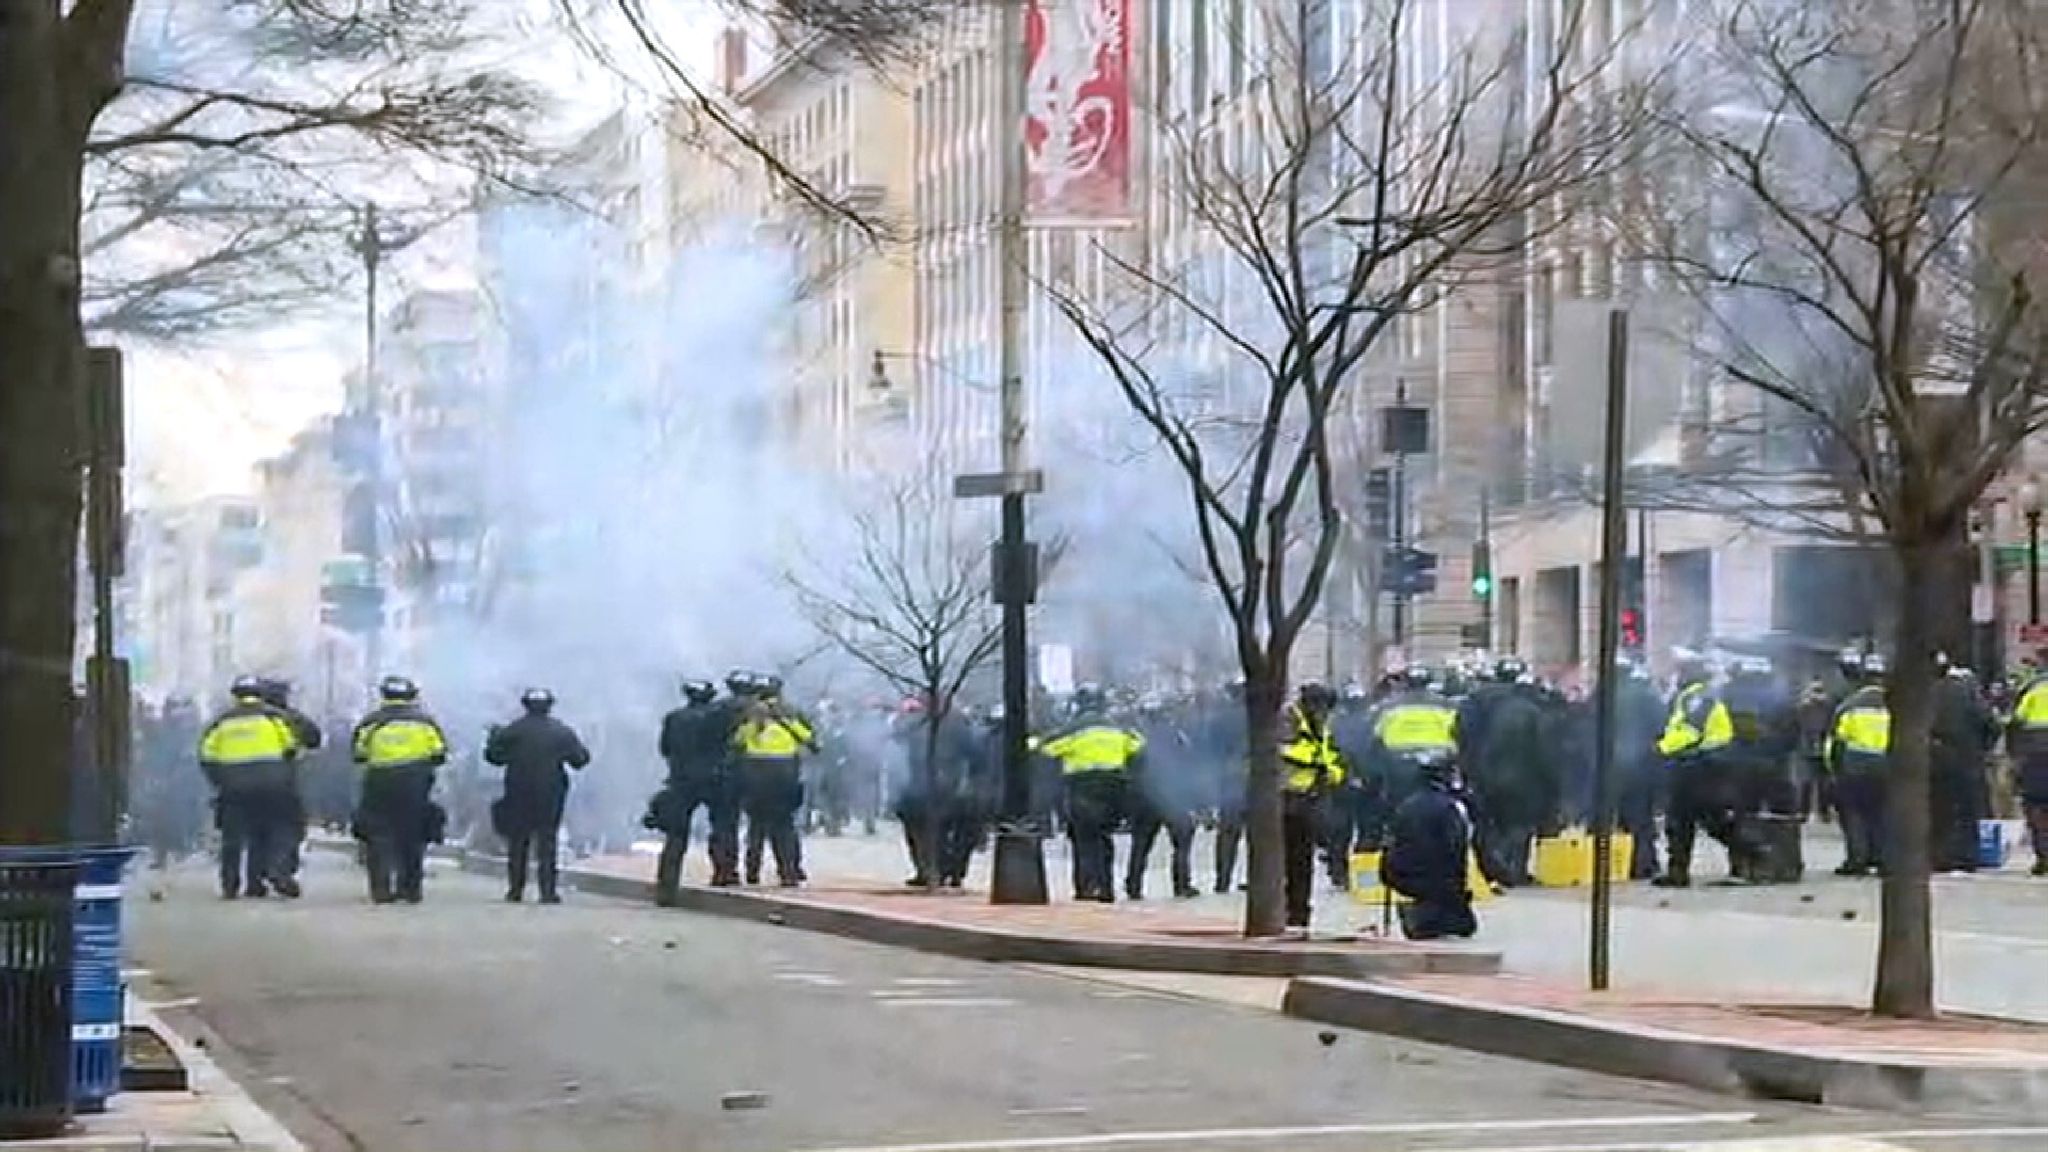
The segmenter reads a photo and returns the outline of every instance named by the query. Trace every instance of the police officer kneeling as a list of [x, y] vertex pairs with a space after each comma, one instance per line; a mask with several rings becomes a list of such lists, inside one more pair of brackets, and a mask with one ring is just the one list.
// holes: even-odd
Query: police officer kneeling
[[566, 769], [582, 769], [591, 761], [590, 753], [573, 729], [551, 714], [555, 701], [548, 689], [528, 689], [520, 699], [525, 714], [508, 725], [493, 730], [483, 756], [488, 763], [506, 768], [503, 794], [492, 810], [498, 832], [507, 840], [507, 902], [522, 902], [530, 857], [537, 857], [539, 897], [542, 904], [560, 903], [557, 880], [559, 832], [570, 781]]
[[1398, 911], [1405, 937], [1415, 940], [1473, 936], [1478, 927], [1467, 882], [1472, 841], [1472, 818], [1462, 790], [1454, 758], [1440, 752], [1419, 756], [1424, 786], [1401, 804], [1393, 817], [1390, 840], [1382, 870], [1387, 885], [1412, 902], [1400, 905]]
[[203, 770], [216, 790], [216, 820], [220, 835], [220, 889], [223, 899], [264, 896], [268, 887], [287, 897], [297, 897], [301, 892], [289, 869], [285, 829], [297, 827], [299, 809], [293, 763], [301, 747], [288, 719], [263, 699], [262, 681], [244, 676], [231, 685], [232, 704], [208, 726], [200, 741], [199, 758]]
[[406, 677], [391, 676], [379, 683], [380, 704], [357, 725], [352, 742], [353, 758], [364, 768], [355, 820], [359, 837], [364, 841], [371, 900], [382, 905], [399, 899], [416, 904], [423, 899], [424, 850], [435, 835], [437, 809], [431, 799], [435, 769], [447, 760], [447, 741], [437, 722], [418, 705], [418, 687]]

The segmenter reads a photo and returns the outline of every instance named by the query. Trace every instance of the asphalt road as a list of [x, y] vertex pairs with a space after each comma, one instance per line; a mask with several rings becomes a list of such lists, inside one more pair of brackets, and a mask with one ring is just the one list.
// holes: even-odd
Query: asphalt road
[[1880, 1143], [1771, 1144], [1773, 1152], [1867, 1152], [1895, 1148], [1999, 1152], [2048, 1147], [2048, 1128], [1996, 1131], [1936, 1118], [1876, 1117], [1739, 1100], [1350, 1033], [1323, 1044], [1318, 1028], [1255, 1009], [1039, 971], [958, 961], [730, 920], [666, 912], [574, 895], [564, 907], [503, 906], [494, 882], [440, 870], [422, 908], [368, 906], [353, 868], [338, 857], [313, 854], [305, 901], [223, 904], [212, 897], [204, 864], [172, 873], [159, 900], [134, 900], [131, 953], [153, 995], [188, 1000], [171, 1016], [202, 1027], [220, 1061], [314, 1148], [379, 1152], [598, 1149], [982, 1152], [1104, 1148], [1651, 1152], [1825, 1133], [1878, 1132]]

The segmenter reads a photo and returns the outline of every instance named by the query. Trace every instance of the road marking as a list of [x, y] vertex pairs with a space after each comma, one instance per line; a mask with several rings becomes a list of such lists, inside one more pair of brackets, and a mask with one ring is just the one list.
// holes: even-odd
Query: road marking
[[[1612, 1129], [1658, 1127], [1682, 1128], [1746, 1124], [1758, 1118], [1754, 1111], [1600, 1117], [1462, 1121], [1430, 1121], [1365, 1124], [1112, 1133], [935, 1143], [856, 1146], [814, 1149], [809, 1152], [1030, 1152], [1036, 1150], [1111, 1148], [1123, 1145], [1184, 1144], [1198, 1142], [1263, 1142], [1347, 1136], [1381, 1136]], [[1616, 1146], [1617, 1150], [1668, 1148], [1668, 1144]], [[1574, 1150], [1590, 1146], [1577, 1144], [1561, 1147]]]
[[1012, 1007], [1018, 1003], [1014, 999], [995, 997], [896, 997], [877, 1000], [879, 1006], [889, 1008], [977, 1008]]
[[1006, 1114], [1012, 1117], [1034, 1117], [1077, 1116], [1086, 1115], [1090, 1109], [1084, 1106], [1076, 1105], [1072, 1106], [1062, 1106], [1010, 1109]]
[[961, 987], [968, 983], [963, 979], [943, 977], [901, 977], [891, 980], [892, 984], [905, 987], [936, 988]]
[[772, 978], [780, 981], [803, 984], [816, 987], [843, 987], [844, 981], [839, 978], [826, 973], [796, 971], [772, 972]]

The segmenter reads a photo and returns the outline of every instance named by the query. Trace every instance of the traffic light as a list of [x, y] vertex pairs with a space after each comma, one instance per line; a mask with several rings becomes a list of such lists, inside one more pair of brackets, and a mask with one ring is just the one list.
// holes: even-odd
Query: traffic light
[[1390, 537], [1392, 501], [1392, 473], [1389, 467], [1375, 467], [1368, 471], [1365, 478], [1365, 511], [1368, 533], [1371, 539], [1385, 540]]
[[1384, 555], [1384, 583], [1387, 590], [1397, 595], [1411, 596], [1430, 593], [1437, 588], [1438, 554], [1404, 546], [1387, 549]]
[[1472, 571], [1471, 586], [1473, 597], [1483, 600], [1490, 598], [1494, 590], [1494, 583], [1491, 568], [1490, 543], [1484, 540], [1474, 541], [1472, 549], [1471, 569]]
[[1621, 647], [1628, 649], [1640, 649], [1643, 644], [1641, 613], [1637, 608], [1630, 607], [1622, 609], [1619, 615]]

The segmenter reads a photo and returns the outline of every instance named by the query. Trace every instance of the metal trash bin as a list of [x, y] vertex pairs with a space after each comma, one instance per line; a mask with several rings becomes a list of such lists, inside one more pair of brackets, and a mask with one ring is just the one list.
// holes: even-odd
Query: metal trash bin
[[81, 866], [74, 895], [74, 952], [72, 1024], [72, 1100], [75, 1111], [85, 1113], [104, 1111], [108, 1098], [120, 1089], [125, 989], [121, 981], [123, 873], [134, 849], [118, 847], [81, 850], [78, 854]]
[[72, 855], [61, 850], [0, 848], [0, 1139], [41, 1138], [61, 1133], [72, 1117], [73, 901], [80, 866]]

